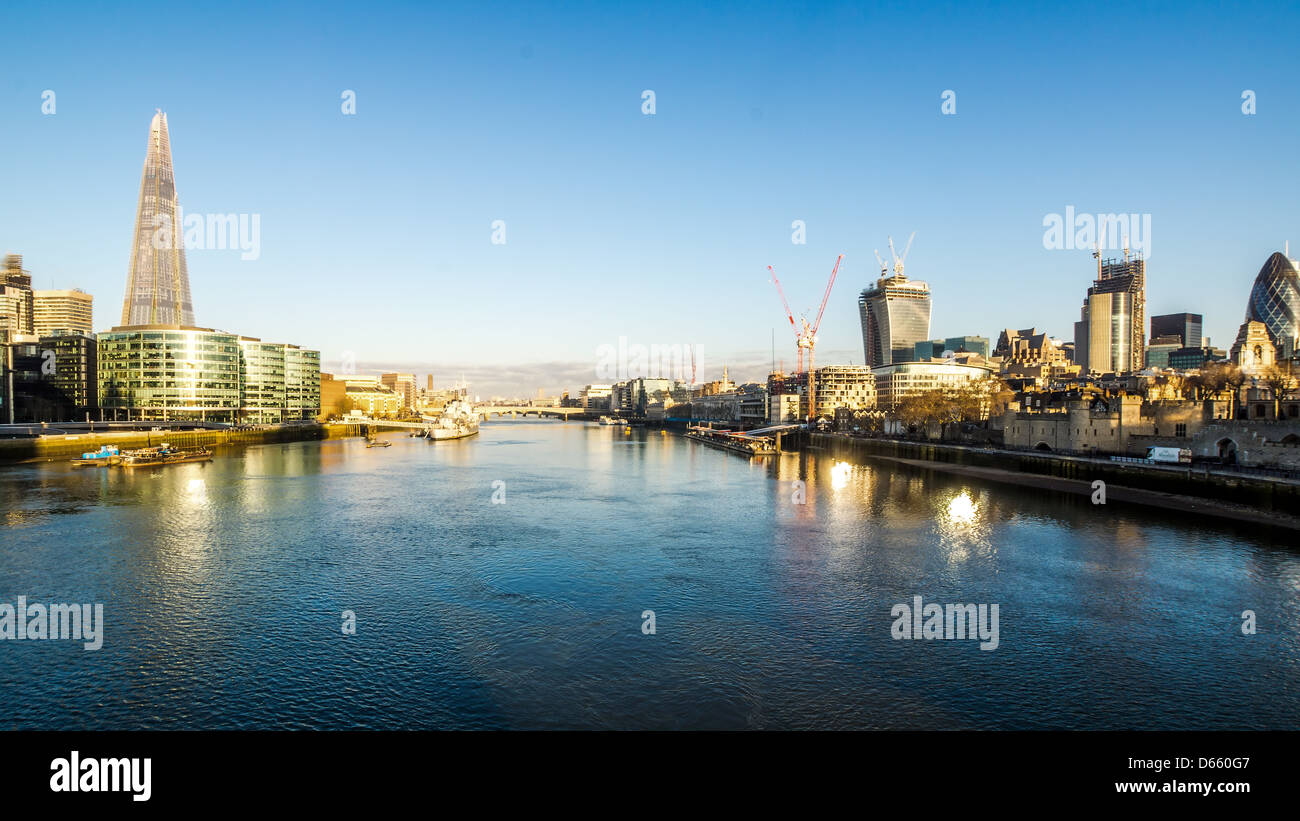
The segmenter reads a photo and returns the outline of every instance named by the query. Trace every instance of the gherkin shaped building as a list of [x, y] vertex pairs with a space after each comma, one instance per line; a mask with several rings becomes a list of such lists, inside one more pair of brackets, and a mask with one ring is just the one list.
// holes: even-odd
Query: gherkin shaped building
[[1250, 294], [1242, 334], [1250, 321], [1258, 321], [1264, 324], [1277, 350], [1277, 357], [1281, 359], [1294, 356], [1300, 343], [1300, 272], [1295, 261], [1280, 252], [1275, 252], [1267, 260], [1257, 276]]
[[152, 119], [140, 191], [127, 285], [122, 312], [122, 325], [170, 325], [191, 326], [195, 323], [185, 256], [181, 215], [175, 187], [166, 114], [158, 111]]

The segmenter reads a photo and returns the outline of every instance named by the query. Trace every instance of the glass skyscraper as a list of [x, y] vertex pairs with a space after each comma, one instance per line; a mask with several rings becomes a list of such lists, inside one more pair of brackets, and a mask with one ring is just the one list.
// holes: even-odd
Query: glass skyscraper
[[184, 250], [184, 237], [174, 180], [166, 115], [159, 110], [152, 119], [141, 184], [128, 277], [121, 322], [123, 326], [150, 325], [175, 325], [192, 327], [195, 322]]
[[922, 281], [910, 281], [901, 271], [901, 266], [893, 276], [882, 276], [874, 286], [863, 290], [860, 295], [859, 304], [864, 350], [864, 361], [867, 367], [873, 368], [915, 360], [916, 344], [930, 339], [931, 299], [928, 284]]
[[1246, 327], [1251, 321], [1258, 321], [1264, 324], [1276, 349], [1278, 359], [1290, 358], [1300, 352], [1300, 272], [1296, 261], [1288, 259], [1283, 253], [1275, 252], [1268, 259], [1256, 277], [1248, 302], [1245, 319], [1240, 332], [1238, 343], [1244, 338]]
[[1081, 313], [1081, 320], [1075, 324], [1075, 362], [1086, 372], [1123, 374], [1142, 370], [1145, 366], [1145, 261], [1141, 256], [1119, 260], [1106, 260], [1100, 264], [1098, 277], [1088, 291]]

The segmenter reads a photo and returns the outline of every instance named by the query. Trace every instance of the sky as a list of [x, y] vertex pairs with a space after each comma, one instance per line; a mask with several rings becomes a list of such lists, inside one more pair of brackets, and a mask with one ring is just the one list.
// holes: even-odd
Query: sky
[[[1147, 313], [1198, 312], [1215, 346], [1232, 343], [1258, 268], [1289, 239], [1300, 248], [1300, 50], [1295, 47], [1300, 5], [1171, 3], [1150, 5], [742, 3], [362, 4], [137, 4], [129, 13], [101, 5], [5, 3], [0, 18], [8, 47], [0, 76], [0, 251], [23, 254], [36, 288], [79, 287], [95, 295], [96, 330], [118, 325], [150, 117], [167, 111], [179, 199], [187, 214], [247, 214], [261, 225], [257, 259], [234, 248], [187, 251], [197, 324], [320, 349], [325, 367], [430, 372], [440, 387], [465, 377], [476, 394], [549, 395], [599, 381], [602, 345], [694, 346], [700, 379], [762, 379], [774, 358], [792, 367], [795, 340], [766, 267], [774, 265], [794, 312], [815, 315], [837, 254], [845, 255], [819, 331], [818, 364], [863, 363], [857, 294], [880, 275], [874, 253], [917, 232], [905, 269], [933, 289], [932, 338], [1034, 326], [1068, 342], [1096, 265], [1088, 248], [1045, 248], [1045, 220], [1055, 213], [1135, 214], [1149, 221]], [[791, 242], [799, 219], [806, 242]]]

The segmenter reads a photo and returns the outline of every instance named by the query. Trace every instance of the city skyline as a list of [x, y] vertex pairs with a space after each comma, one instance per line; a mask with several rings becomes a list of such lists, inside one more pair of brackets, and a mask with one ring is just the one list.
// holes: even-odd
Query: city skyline
[[[798, 314], [819, 296], [827, 254], [847, 253], [821, 332], [819, 362], [862, 362], [856, 294], [877, 277], [872, 253], [888, 236], [917, 231], [908, 272], [932, 285], [934, 336], [995, 335], [1001, 327], [1035, 327], [1068, 341], [1092, 267], [1089, 247], [1044, 248], [1045, 219], [1061, 212], [1143, 214], [1151, 219], [1147, 313], [1201, 312], [1207, 337], [1222, 348], [1234, 339], [1259, 260], [1282, 248], [1296, 224], [1294, 205], [1261, 197], [1298, 170], [1289, 142], [1297, 123], [1292, 58], [1234, 48], [1215, 69], [1167, 65], [1178, 48], [1244, 41], [1249, 28], [1193, 13], [1131, 63], [1132, 93], [1148, 120], [1137, 138], [1051, 81], [1015, 70], [1054, 48], [1083, 77], [1104, 76], [1105, 61], [1083, 46], [1068, 12], [942, 18], [837, 9], [821, 11], [788, 48], [808, 76], [776, 77], [749, 53], [746, 36], [768, 43], [788, 12], [764, 7], [743, 23], [720, 11], [683, 10], [696, 22], [725, 21], [723, 41], [712, 55], [698, 35], [621, 55], [612, 17], [593, 16], [582, 31], [602, 44], [596, 53], [566, 57], [565, 45], [588, 40], [562, 29], [537, 34], [520, 22], [483, 22], [416, 12], [389, 54], [326, 64], [313, 52], [292, 78], [256, 81], [251, 67], [223, 77], [159, 77], [129, 53], [106, 78], [70, 70], [96, 52], [93, 9], [67, 41], [37, 52], [20, 36], [17, 81], [8, 91], [14, 117], [5, 171], [20, 196], [0, 206], [1, 246], [25, 256], [39, 288], [81, 288], [110, 302], [120, 287], [128, 190], [137, 187], [139, 120], [159, 107], [171, 113], [186, 213], [262, 216], [262, 254], [249, 261], [235, 249], [191, 251], [192, 282], [205, 325], [303, 341], [333, 364], [350, 357], [370, 370], [465, 375], [485, 394], [545, 386], [554, 393], [595, 381], [596, 348], [625, 336], [637, 343], [699, 345], [711, 376], [729, 362], [738, 380], [758, 378], [774, 359], [793, 365], [793, 344], [769, 345], [784, 318], [764, 271], [775, 263]], [[847, 48], [853, 34], [888, 25], [922, 69], [904, 72]], [[171, 60], [216, 60], [227, 22], [214, 17], [209, 25], [159, 38]], [[1025, 52], [984, 64], [970, 47], [935, 53], [963, 25], [996, 39], [1024, 38]], [[341, 43], [345, 28], [363, 39], [392, 20], [374, 11], [339, 27], [324, 21], [310, 31], [313, 44]], [[441, 58], [428, 57], [416, 34], [457, 31]], [[273, 10], [265, 23], [268, 34], [299, 22]], [[483, 45], [501, 69], [447, 71], [483, 66], [472, 50]], [[240, 88], [231, 106], [216, 105], [217, 83]], [[20, 34], [38, 12], [6, 12]], [[67, 243], [63, 216], [75, 212], [78, 242]], [[1029, 145], [1060, 147], [1038, 161], [1025, 158]], [[40, 113], [44, 89], [58, 95], [54, 114]], [[729, 309], [703, 321], [700, 305], [724, 303]], [[1246, 89], [1258, 95], [1258, 113], [1243, 113]], [[523, 143], [499, 135], [525, 127], [532, 137]], [[491, 244], [497, 219], [504, 220], [505, 245]], [[655, 113], [643, 113], [645, 90], [655, 91]], [[942, 113], [947, 90], [955, 90], [955, 114]], [[792, 244], [799, 220], [807, 244]], [[403, 106], [423, 94], [437, 103]]]

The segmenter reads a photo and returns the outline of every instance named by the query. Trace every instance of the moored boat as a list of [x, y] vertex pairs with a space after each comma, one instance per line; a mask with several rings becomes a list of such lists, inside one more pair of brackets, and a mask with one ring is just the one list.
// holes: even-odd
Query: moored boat
[[117, 464], [122, 467], [132, 468], [137, 467], [149, 467], [212, 460], [213, 452], [206, 448], [191, 450], [175, 449], [165, 443], [158, 446], [126, 451], [121, 454]]
[[456, 400], [446, 405], [440, 418], [426, 428], [426, 437], [431, 441], [443, 441], [464, 438], [475, 435], [479, 432], [479, 416], [470, 403], [461, 400]]
[[103, 467], [116, 464], [120, 457], [118, 446], [112, 445], [104, 445], [97, 451], [83, 453], [80, 458], [71, 460], [71, 464], [75, 467]]

